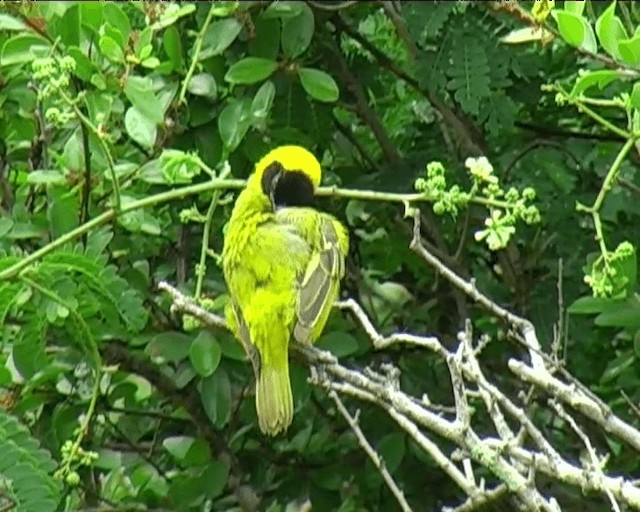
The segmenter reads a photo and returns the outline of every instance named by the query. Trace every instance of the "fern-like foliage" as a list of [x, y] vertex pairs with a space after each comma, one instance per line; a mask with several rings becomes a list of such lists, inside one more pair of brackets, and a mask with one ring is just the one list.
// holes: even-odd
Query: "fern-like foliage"
[[11, 500], [16, 505], [11, 510], [18, 512], [54, 512], [57, 508], [61, 498], [62, 485], [55, 479], [51, 475], [56, 465], [48, 452], [40, 447], [38, 443], [30, 434], [27, 428], [10, 415], [0, 411], [0, 468], [0, 477], [7, 488], [5, 497]]
[[490, 94], [490, 69], [487, 55], [484, 48], [474, 42], [473, 38], [468, 37], [459, 44], [451, 45], [450, 66], [446, 69], [449, 77], [448, 88], [453, 91], [455, 99], [468, 114], [478, 115], [481, 99], [487, 98]]

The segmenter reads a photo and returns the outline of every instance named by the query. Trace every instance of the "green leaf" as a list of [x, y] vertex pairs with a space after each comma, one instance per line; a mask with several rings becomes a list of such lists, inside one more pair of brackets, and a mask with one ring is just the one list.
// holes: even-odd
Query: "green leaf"
[[96, 68], [94, 64], [78, 46], [69, 46], [66, 51], [75, 61], [76, 64], [75, 69], [75, 75], [87, 82], [91, 80], [92, 75], [96, 72]]
[[633, 87], [632, 92], [630, 96], [630, 102], [633, 107], [639, 110], [640, 110], [640, 82], [636, 82]]
[[151, 28], [155, 31], [168, 27], [173, 24], [179, 19], [192, 13], [197, 9], [194, 3], [187, 3], [182, 5], [174, 4], [167, 4], [167, 6], [161, 14], [160, 19], [151, 25]]
[[48, 218], [53, 239], [60, 237], [77, 227], [79, 221], [78, 216], [78, 196], [72, 192], [68, 192], [64, 189], [59, 189], [54, 192], [52, 191], [50, 199], [50, 207], [47, 213]]
[[586, 4], [586, 0], [564, 0], [564, 10], [571, 12], [579, 16], [582, 15]]
[[180, 34], [178, 30], [175, 26], [171, 26], [164, 32], [163, 39], [163, 46], [169, 58], [174, 70], [182, 69], [183, 65], [182, 46]]
[[46, 40], [39, 36], [29, 33], [16, 35], [6, 40], [3, 45], [0, 54], [0, 67], [16, 64], [20, 64], [32, 61], [35, 57], [43, 57], [48, 53], [50, 46]]
[[613, 70], [589, 70], [577, 78], [570, 95], [572, 98], [576, 98], [592, 87], [597, 85], [601, 90], [609, 84], [621, 76], [620, 72]]
[[29, 173], [26, 182], [35, 185], [51, 185], [49, 184], [63, 185], [67, 183], [67, 179], [60, 171], [56, 170], [37, 170]]
[[262, 123], [265, 122], [272, 106], [276, 90], [272, 81], [268, 80], [259, 88], [255, 95], [251, 104], [251, 114], [256, 122]]
[[242, 24], [234, 18], [226, 18], [228, 19], [217, 20], [211, 23], [204, 35], [202, 47], [199, 57], [200, 60], [204, 60], [216, 55], [222, 54], [235, 40], [242, 29]]
[[154, 123], [161, 123], [164, 119], [164, 110], [160, 102], [153, 91], [150, 79], [132, 75], [128, 77], [125, 83], [124, 90], [125, 95], [136, 109], [145, 117], [150, 121]]
[[21, 20], [8, 14], [4, 13], [0, 13], [0, 31], [20, 31], [29, 30], [25, 23]]
[[594, 323], [599, 326], [608, 327], [613, 327], [633, 329], [640, 329], [640, 302], [636, 299], [630, 299], [614, 310], [607, 311], [601, 313], [595, 318]]
[[180, 332], [165, 332], [154, 336], [144, 351], [160, 365], [166, 362], [175, 363], [181, 362], [189, 356], [191, 341], [190, 337]]
[[601, 45], [607, 53], [616, 59], [620, 57], [618, 46], [619, 41], [627, 38], [626, 31], [622, 22], [615, 14], [616, 3], [614, 0], [603, 12], [596, 21], [596, 32]]
[[57, 25], [58, 29], [58, 34], [63, 43], [68, 47], [73, 45], [77, 46], [80, 44], [81, 32], [81, 14], [80, 5], [76, 4], [71, 6], [67, 9]]
[[155, 144], [157, 136], [157, 126], [140, 112], [135, 106], [132, 106], [127, 109], [125, 116], [125, 127], [128, 134], [132, 139], [143, 147], [149, 149], [153, 148]]
[[640, 35], [637, 35], [633, 38], [619, 41], [618, 48], [620, 57], [622, 61], [629, 65], [636, 66], [640, 64]]
[[197, 373], [203, 377], [208, 377], [214, 373], [220, 363], [221, 357], [221, 348], [217, 341], [209, 331], [201, 331], [191, 344], [190, 351], [190, 357], [191, 363]]
[[579, 298], [570, 305], [567, 311], [571, 314], [583, 314], [588, 315], [593, 314], [597, 314], [609, 308], [619, 301], [612, 301], [611, 299], [589, 296], [585, 296]]
[[577, 15], [572, 12], [559, 10], [554, 10], [551, 14], [556, 20], [562, 38], [570, 45], [583, 49], [592, 53], [597, 53], [597, 46], [593, 30], [587, 20], [582, 17]]
[[396, 432], [388, 435], [381, 439], [376, 450], [382, 458], [388, 471], [393, 474], [400, 465], [405, 454], [406, 450], [406, 444], [404, 434], [400, 432]]
[[292, 59], [297, 57], [303, 53], [309, 47], [314, 33], [315, 23], [313, 12], [309, 6], [305, 3], [299, 4], [300, 12], [296, 17], [282, 19], [282, 34], [281, 39], [283, 52], [287, 57]]
[[[12, 228], [14, 224], [14, 220], [10, 218], [5, 216], [0, 215], [0, 238], [4, 237]], [[2, 321], [2, 317], [0, 317], [0, 322]], [[1, 305], [1, 300], [0, 303]]]
[[200, 73], [193, 76], [188, 83], [187, 90], [193, 95], [206, 97], [212, 100], [217, 97], [217, 86], [214, 77], [208, 73]]
[[354, 336], [348, 333], [338, 331], [334, 331], [322, 335], [316, 344], [318, 348], [329, 351], [337, 357], [344, 357], [349, 356], [355, 353], [360, 349], [357, 341]]
[[99, 41], [99, 47], [102, 54], [109, 60], [115, 63], [124, 63], [124, 54], [122, 49], [118, 43], [111, 37], [103, 34]]
[[231, 152], [237, 148], [246, 134], [251, 124], [250, 105], [246, 99], [240, 100], [236, 99], [227, 105], [221, 112], [218, 118], [218, 126], [221, 139], [226, 148]]
[[212, 460], [202, 474], [203, 479], [206, 483], [207, 491], [207, 496], [211, 499], [218, 497], [222, 494], [227, 484], [229, 473], [228, 465], [220, 461]]
[[113, 2], [105, 2], [103, 10], [103, 18], [105, 22], [109, 23], [112, 27], [116, 29], [126, 46], [126, 42], [128, 41], [131, 28], [129, 18], [118, 4]]
[[214, 425], [220, 428], [224, 426], [229, 418], [231, 410], [231, 391], [229, 379], [227, 373], [221, 368], [210, 376], [201, 380], [198, 384], [198, 388], [205, 411]]
[[302, 3], [294, 1], [282, 0], [283, 1], [271, 2], [263, 14], [265, 19], [288, 18], [293, 18], [299, 16], [302, 8]]
[[163, 440], [162, 445], [178, 462], [182, 462], [185, 458], [189, 450], [196, 440], [192, 437], [188, 436], [175, 436], [173, 437], [169, 437]]
[[253, 84], [265, 80], [275, 72], [278, 67], [278, 63], [272, 60], [256, 57], [247, 57], [238, 61], [231, 65], [225, 76], [225, 80], [234, 84]]
[[321, 70], [302, 67], [298, 71], [302, 86], [309, 96], [319, 101], [326, 102], [334, 102], [338, 100], [339, 96], [339, 89], [334, 79], [328, 74]]

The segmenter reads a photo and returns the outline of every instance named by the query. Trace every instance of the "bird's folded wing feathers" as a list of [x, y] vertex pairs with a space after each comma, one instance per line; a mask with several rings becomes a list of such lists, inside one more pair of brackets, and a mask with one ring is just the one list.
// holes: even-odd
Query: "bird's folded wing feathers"
[[321, 319], [326, 319], [328, 312], [337, 296], [339, 283], [345, 272], [344, 256], [341, 251], [338, 235], [332, 219], [321, 219], [320, 224], [321, 245], [319, 250], [314, 252], [301, 279], [297, 307], [297, 313], [298, 321], [294, 329], [294, 336], [297, 341], [303, 343], [310, 343], [315, 328]]

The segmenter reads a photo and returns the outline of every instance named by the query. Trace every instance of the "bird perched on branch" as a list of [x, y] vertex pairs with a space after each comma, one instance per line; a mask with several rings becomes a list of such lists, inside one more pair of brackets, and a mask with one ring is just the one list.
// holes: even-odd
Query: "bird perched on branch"
[[237, 197], [226, 232], [222, 257], [224, 274], [230, 297], [225, 311], [227, 322], [235, 336], [242, 344], [253, 366], [256, 379], [256, 408], [261, 432], [274, 436], [288, 428], [293, 418], [293, 404], [288, 365], [288, 348], [291, 338], [302, 344], [315, 343], [324, 328], [333, 304], [339, 297], [340, 281], [344, 274], [349, 242], [346, 228], [332, 216], [310, 207], [315, 191], [321, 180], [321, 167], [317, 159], [305, 148], [298, 146], [281, 146], [271, 151], [258, 162], [244, 189]]

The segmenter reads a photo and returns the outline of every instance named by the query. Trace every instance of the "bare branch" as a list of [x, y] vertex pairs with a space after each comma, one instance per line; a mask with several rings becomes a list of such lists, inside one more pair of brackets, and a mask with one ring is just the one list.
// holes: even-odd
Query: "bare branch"
[[359, 444], [371, 460], [380, 473], [389, 488], [394, 495], [401, 509], [405, 512], [413, 512], [407, 501], [402, 491], [398, 486], [387, 469], [383, 460], [370, 444], [367, 440], [359, 425], [358, 419], [359, 415], [359, 409], [352, 417], [335, 391], [330, 391], [329, 396], [335, 403], [339, 411], [345, 419], [355, 434]]

